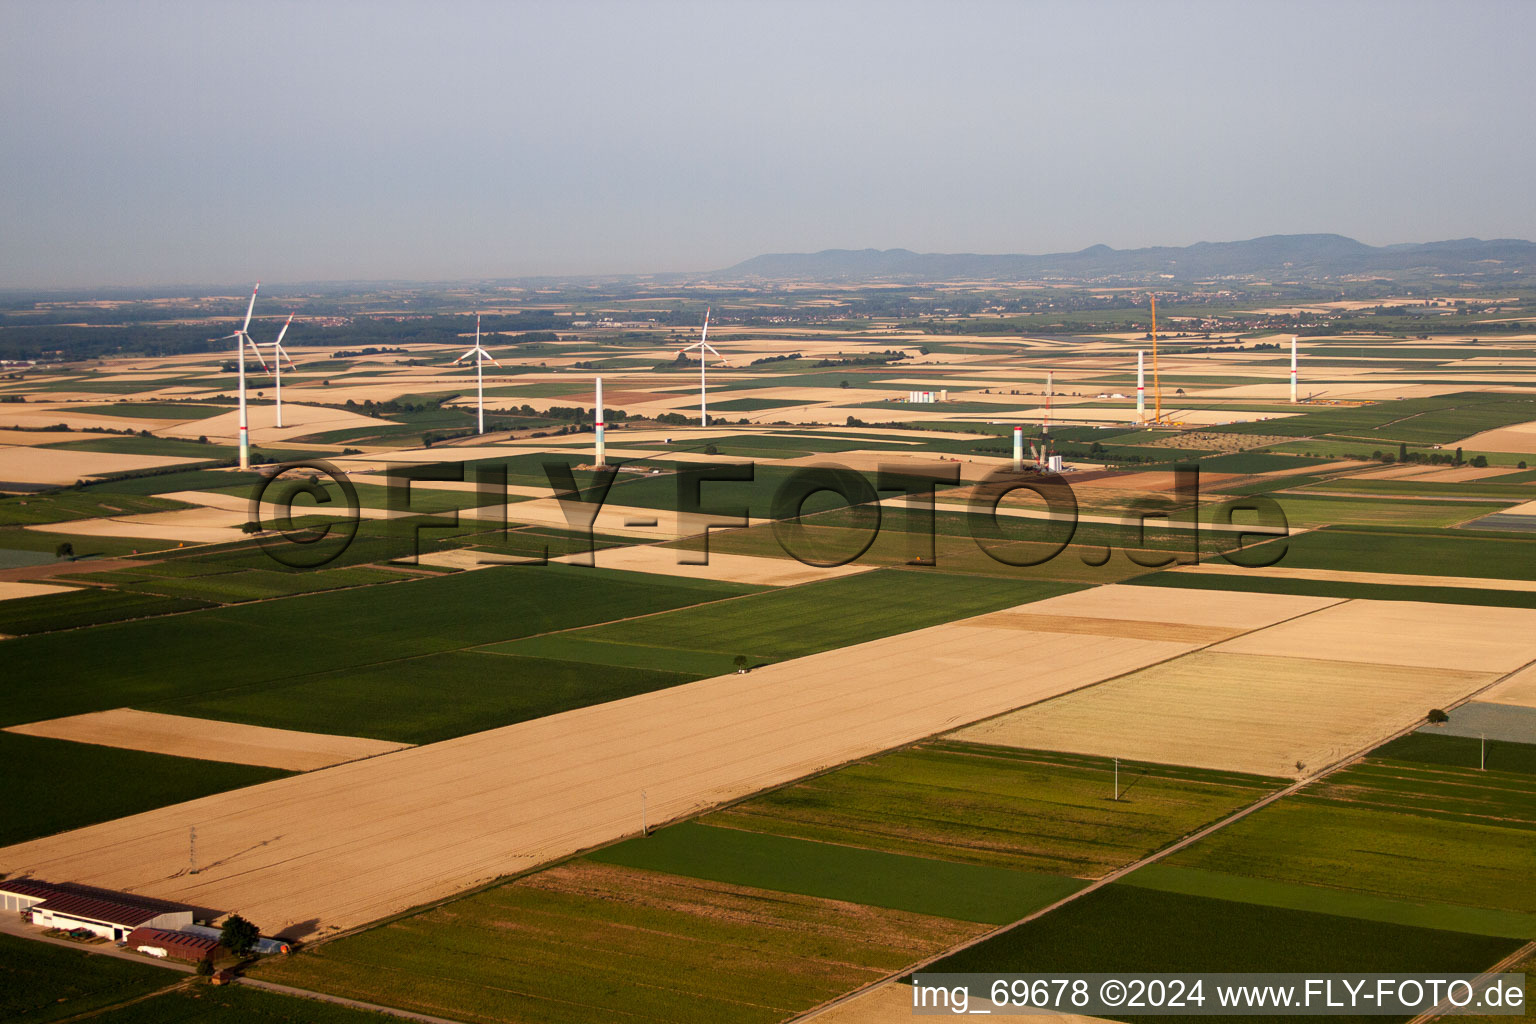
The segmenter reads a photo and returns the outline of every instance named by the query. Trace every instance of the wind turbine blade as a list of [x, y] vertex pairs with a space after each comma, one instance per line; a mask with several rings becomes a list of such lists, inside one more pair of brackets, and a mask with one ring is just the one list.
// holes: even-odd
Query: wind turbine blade
[[470, 350], [454, 360], [455, 363], [459, 363], [473, 355], [475, 355], [478, 350], [479, 351], [478, 346]]
[[260, 352], [259, 347], [249, 335], [242, 335], [246, 344], [248, 344], [264, 370], [269, 370]]
[[481, 328], [481, 315], [477, 313], [475, 345], [477, 349], [480, 348]]
[[703, 344], [707, 338], [707, 332], [709, 324], [710, 312], [711, 312], [710, 307], [707, 307], [701, 334], [700, 344]]
[[711, 345], [701, 342], [702, 347], [723, 360], [725, 357], [716, 349]]
[[248, 330], [252, 315], [259, 285], [259, 280], [253, 288], [244, 323], [239, 333], [245, 334]]
[[280, 346], [283, 339], [293, 319], [293, 314], [290, 314], [282, 328], [274, 343], [275, 346]]

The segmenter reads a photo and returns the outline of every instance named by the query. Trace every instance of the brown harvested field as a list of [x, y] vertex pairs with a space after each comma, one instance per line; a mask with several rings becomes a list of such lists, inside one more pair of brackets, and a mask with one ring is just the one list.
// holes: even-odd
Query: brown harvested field
[[[36, 403], [30, 403], [0, 406], [0, 427], [50, 427], [63, 423], [74, 431], [92, 427], [102, 427], [114, 430], [148, 430], [157, 431], [176, 422], [171, 420], [118, 416], [99, 413], [82, 412], [79, 406], [61, 405], [42, 406]], [[94, 399], [99, 402], [102, 396], [94, 395]]]
[[[1077, 635], [999, 628], [971, 618], [735, 674], [721, 676], [289, 778], [1, 849], [0, 871], [58, 877], [238, 911], [269, 929], [302, 938], [353, 926], [639, 831], [641, 789], [647, 790], [649, 821], [655, 824], [1187, 653], [1197, 644], [1103, 636], [1090, 644]], [[197, 876], [186, 876], [186, 828], [195, 822], [205, 865]], [[1149, 607], [1165, 597], [1147, 588]]]
[[[391, 1006], [485, 1024], [585, 1024], [592, 1021], [738, 1021], [771, 1024], [980, 933], [989, 926], [577, 860], [288, 960], [279, 958], [260, 967], [260, 978], [373, 1001], [385, 994]], [[445, 937], [450, 937], [451, 960], [442, 958]]]
[[1227, 653], [1220, 648], [1198, 652], [958, 732], [956, 738], [982, 743], [1071, 752], [1276, 776], [1298, 775], [1297, 762], [1314, 771], [1384, 738], [1422, 718], [1428, 708], [1453, 702], [1497, 678], [1498, 673]]
[[1254, 593], [1167, 589], [1155, 594], [1148, 593], [1149, 588], [1126, 585], [1107, 585], [1063, 595], [994, 614], [1013, 616], [1077, 616], [1095, 619], [1117, 619], [1146, 623], [1168, 623], [1232, 630], [1255, 630], [1340, 603], [1339, 599]]
[[294, 771], [308, 771], [406, 748], [411, 745], [371, 739], [293, 731], [119, 708], [9, 727], [8, 732], [199, 759], [270, 767]]
[[77, 588], [62, 586], [15, 581], [0, 579], [0, 601], [9, 600], [19, 598], [63, 593]]
[[1509, 473], [1511, 468], [1507, 465], [1499, 466], [1490, 465], [1485, 467], [1464, 466], [1434, 470], [1412, 477], [1414, 481], [1429, 482], [1464, 482], [1477, 480]]
[[1299, 656], [1328, 660], [1507, 674], [1536, 659], [1536, 610], [1531, 609], [1393, 601], [1349, 600], [1307, 616], [1226, 642], [1217, 649], [1232, 654]]
[[1479, 701], [1509, 704], [1536, 708], [1536, 666], [1516, 672], [1509, 678], [1479, 697]]
[[107, 474], [177, 465], [197, 461], [178, 457], [133, 455], [13, 446], [0, 448], [0, 481], [15, 483], [69, 485], [80, 479]]
[[1386, 585], [1434, 586], [1465, 589], [1483, 589], [1528, 592], [1536, 591], [1536, 581], [1491, 579], [1478, 577], [1457, 577], [1360, 571], [1297, 568], [1278, 566], [1255, 569], [1207, 561], [1198, 566], [1174, 566], [1164, 571], [1202, 575], [1230, 575], [1285, 579], [1313, 580]]
[[[700, 579], [719, 580], [773, 586], [788, 586], [869, 571], [873, 566], [851, 565], [826, 568], [807, 565], [789, 557], [778, 558], [710, 552], [707, 565], [678, 564], [679, 555], [697, 556], [693, 553], [674, 548], [661, 548], [650, 544], [602, 549], [594, 555], [597, 567]], [[565, 556], [558, 561], [587, 561], [587, 555]]]
[[1536, 420], [1474, 434], [1455, 443], [1457, 446], [1464, 447], [1472, 451], [1508, 453], [1527, 453], [1536, 452]]
[[[591, 526], [597, 533], [625, 537], [637, 537], [661, 541], [699, 534], [710, 524], [719, 523], [722, 517], [710, 514], [678, 512], [672, 510], [608, 504], [603, 504]], [[505, 515], [509, 522], [566, 529], [571, 525], [560, 502], [553, 498], [537, 498], [507, 505]], [[459, 510], [460, 520], [499, 517], [501, 505]]]
[[[257, 404], [249, 407], [248, 418], [252, 444], [265, 444], [318, 432], [367, 427], [390, 427], [394, 422], [344, 410], [286, 402], [283, 411], [284, 427], [277, 428], [275, 406]], [[215, 416], [178, 425], [162, 431], [165, 435], [191, 437], [206, 436], [215, 441], [234, 441], [238, 435], [238, 411], [233, 410]], [[326, 401], [341, 401], [327, 389]]]
[[59, 533], [80, 536], [139, 538], [197, 543], [216, 543], [241, 539], [244, 535], [239, 528], [249, 519], [247, 512], [203, 507], [108, 518], [98, 518], [28, 526], [28, 530], [45, 533]]

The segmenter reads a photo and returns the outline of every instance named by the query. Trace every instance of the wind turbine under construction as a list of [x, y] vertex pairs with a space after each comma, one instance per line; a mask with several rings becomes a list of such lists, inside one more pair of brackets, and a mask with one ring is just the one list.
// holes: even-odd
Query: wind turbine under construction
[[248, 331], [259, 286], [259, 280], [253, 289], [244, 322], [240, 330], [217, 340], [235, 340], [237, 344], [238, 382], [238, 406], [239, 468], [243, 471], [249, 470], [249, 433], [246, 390], [245, 348], [248, 344], [265, 370], [266, 366], [255, 343], [250, 337]]

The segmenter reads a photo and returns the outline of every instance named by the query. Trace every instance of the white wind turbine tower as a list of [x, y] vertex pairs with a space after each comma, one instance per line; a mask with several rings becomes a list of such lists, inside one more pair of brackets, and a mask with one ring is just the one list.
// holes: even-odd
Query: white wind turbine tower
[[249, 434], [246, 390], [245, 349], [248, 344], [265, 370], [265, 363], [256, 345], [249, 335], [248, 330], [259, 285], [258, 281], [253, 289], [244, 322], [240, 330], [217, 340], [236, 340], [238, 359], [238, 396], [239, 467], [242, 471], [249, 470]]
[[475, 363], [477, 371], [477, 434], [485, 434], [483, 399], [483, 363], [487, 360], [500, 367], [499, 363], [481, 345], [480, 340], [481, 336], [480, 315], [477, 313], [475, 344], [473, 348], [457, 359], [454, 363], [459, 363], [471, 356], [475, 356]]
[[276, 428], [283, 428], [281, 396], [281, 360], [287, 359], [291, 368], [297, 368], [281, 343], [294, 317], [291, 313], [272, 345], [274, 352], [273, 374], [275, 379], [276, 405]]
[[721, 365], [728, 365], [726, 358], [712, 346], [707, 343], [707, 332], [711, 310], [707, 308], [700, 340], [692, 345], [688, 346], [681, 350], [684, 354], [698, 348], [700, 359], [700, 379], [701, 383], [700, 408], [701, 426], [707, 426], [707, 390], [706, 367], [708, 356], [711, 352], [720, 359]]

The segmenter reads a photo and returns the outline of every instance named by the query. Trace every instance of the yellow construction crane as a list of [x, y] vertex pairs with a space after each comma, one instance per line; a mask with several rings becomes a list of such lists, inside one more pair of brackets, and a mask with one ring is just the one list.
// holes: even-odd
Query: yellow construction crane
[[1153, 424], [1161, 423], [1161, 397], [1158, 359], [1156, 309], [1156, 301], [1155, 294], [1149, 293], [1151, 305], [1151, 329], [1153, 353], [1154, 388], [1154, 413]]

